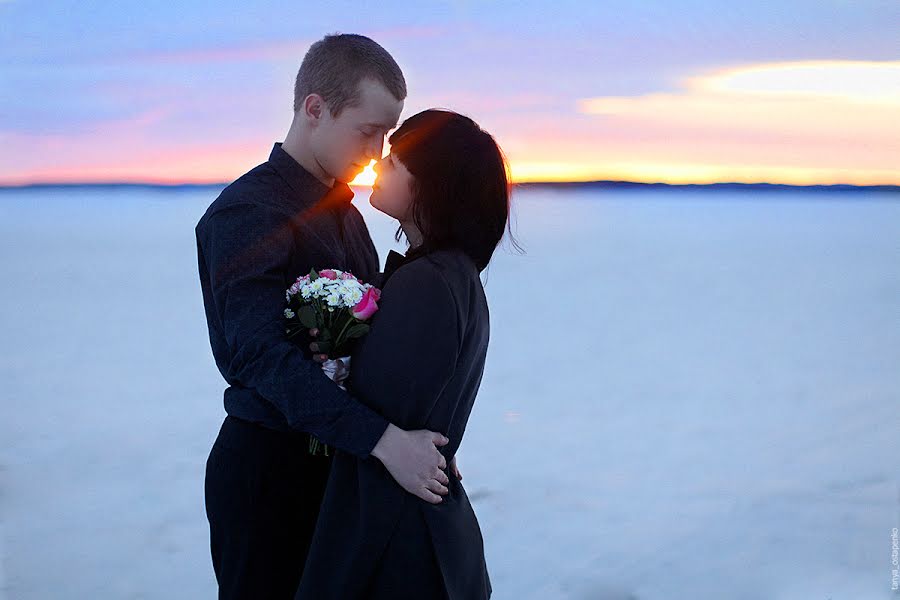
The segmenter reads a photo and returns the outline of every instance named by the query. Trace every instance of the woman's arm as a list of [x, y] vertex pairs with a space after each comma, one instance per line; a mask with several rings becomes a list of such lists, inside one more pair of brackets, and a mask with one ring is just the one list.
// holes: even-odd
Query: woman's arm
[[409, 429], [423, 427], [441, 393], [454, 374], [461, 344], [461, 327], [459, 310], [453, 293], [439, 266], [431, 263], [427, 256], [407, 263], [394, 272], [383, 289], [378, 312], [374, 315], [369, 333], [361, 339], [351, 361], [351, 388], [361, 401], [399, 427]]

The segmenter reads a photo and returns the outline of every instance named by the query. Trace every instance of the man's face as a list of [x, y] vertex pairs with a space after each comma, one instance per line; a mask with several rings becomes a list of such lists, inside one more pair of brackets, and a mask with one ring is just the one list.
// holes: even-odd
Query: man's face
[[349, 182], [368, 165], [372, 159], [379, 160], [382, 155], [385, 135], [396, 126], [403, 108], [403, 101], [397, 99], [379, 82], [366, 78], [359, 83], [360, 100], [356, 106], [346, 107], [336, 119], [332, 117], [329, 110], [325, 109], [312, 134], [312, 147], [316, 160], [327, 174], [342, 182]]

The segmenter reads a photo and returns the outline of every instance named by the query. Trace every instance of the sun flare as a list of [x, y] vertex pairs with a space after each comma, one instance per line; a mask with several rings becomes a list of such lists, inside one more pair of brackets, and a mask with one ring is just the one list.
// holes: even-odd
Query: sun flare
[[354, 186], [362, 186], [371, 187], [377, 178], [377, 175], [374, 170], [375, 160], [371, 160], [369, 164], [351, 181], [349, 185]]

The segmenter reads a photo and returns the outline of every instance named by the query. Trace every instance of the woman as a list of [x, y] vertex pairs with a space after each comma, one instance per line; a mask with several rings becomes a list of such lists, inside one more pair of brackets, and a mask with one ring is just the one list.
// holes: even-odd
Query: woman
[[[469, 118], [446, 110], [426, 110], [406, 120], [389, 139], [392, 152], [377, 165], [378, 180], [369, 199], [375, 208], [397, 219], [411, 247], [405, 256], [391, 250], [381, 283], [382, 297], [369, 331], [352, 354], [349, 389], [362, 401], [403, 429], [427, 428], [445, 434], [451, 442], [439, 449], [452, 468], [482, 378], [489, 337], [488, 307], [479, 274], [486, 267], [508, 224], [509, 188], [505, 160], [494, 139]], [[451, 475], [445, 492], [436, 482], [432, 503], [403, 491], [378, 460], [360, 459], [337, 450], [298, 593], [297, 600], [356, 599], [476, 600], [490, 598], [491, 589], [478, 522], [459, 478]]]

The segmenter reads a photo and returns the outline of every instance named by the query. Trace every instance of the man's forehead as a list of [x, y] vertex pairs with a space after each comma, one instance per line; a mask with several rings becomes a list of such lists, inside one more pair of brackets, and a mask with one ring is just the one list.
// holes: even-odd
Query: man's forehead
[[392, 129], [397, 126], [398, 117], [392, 114], [388, 115], [369, 115], [361, 114], [359, 117], [360, 125], [366, 127]]
[[374, 87], [371, 82], [366, 81], [366, 85], [361, 86], [359, 101], [354, 111], [355, 120], [362, 126], [367, 126], [391, 129], [396, 127], [404, 103], [394, 98], [382, 86]]

